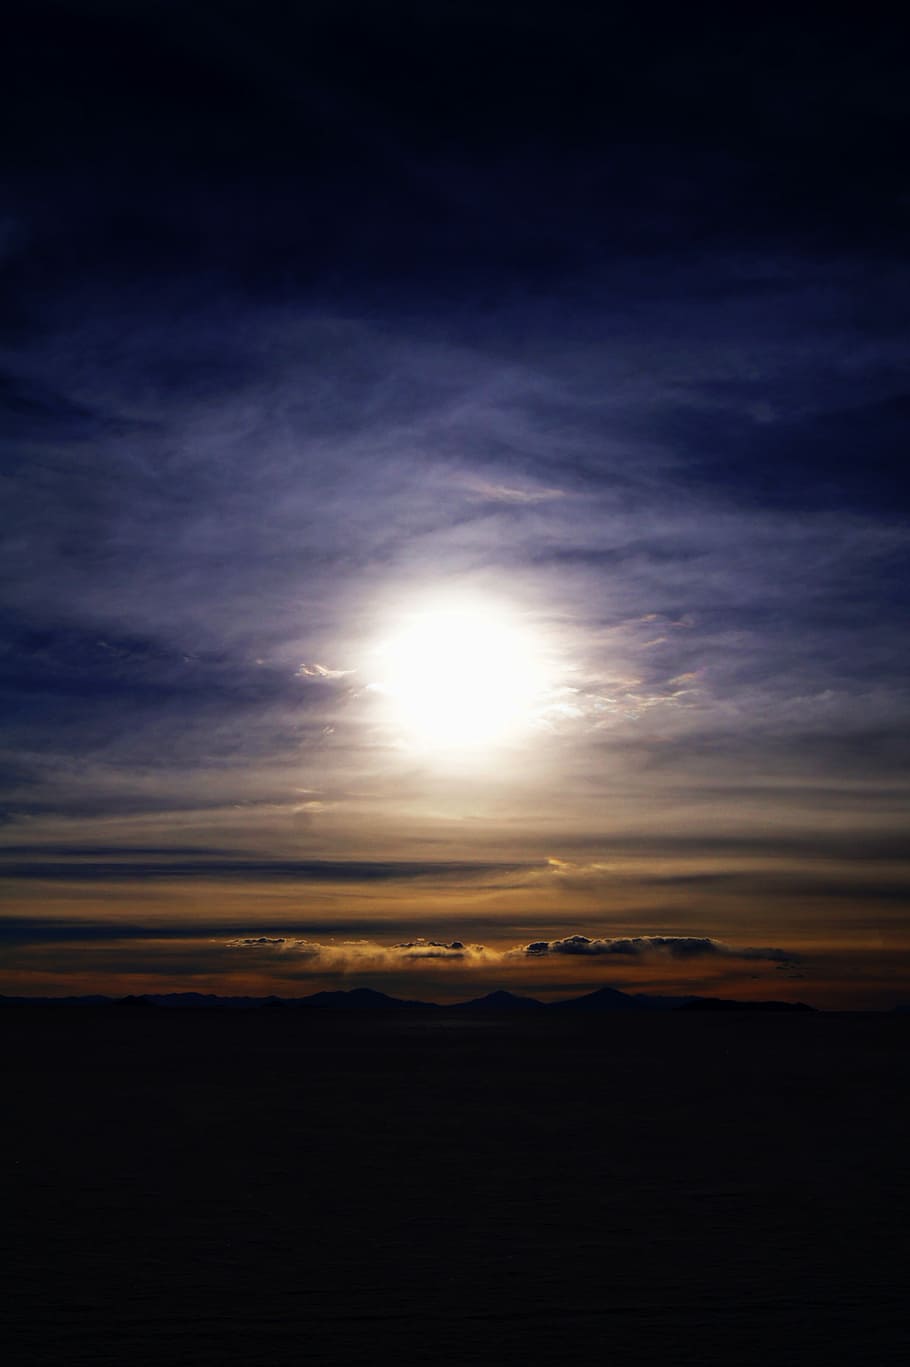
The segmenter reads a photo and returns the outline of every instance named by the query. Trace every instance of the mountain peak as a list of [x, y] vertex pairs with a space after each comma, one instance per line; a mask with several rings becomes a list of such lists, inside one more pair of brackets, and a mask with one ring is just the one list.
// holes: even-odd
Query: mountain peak
[[582, 996], [559, 1000], [551, 1004], [555, 1009], [576, 1010], [639, 1010], [646, 1006], [646, 998], [633, 996], [613, 987], [605, 986]]
[[304, 1007], [359, 1010], [370, 1009], [398, 1009], [418, 1007], [427, 1007], [433, 1004], [416, 1001], [402, 1000], [368, 987], [360, 987], [347, 990], [324, 990], [296, 1000], [298, 1005]]
[[542, 1009], [544, 1004], [533, 998], [518, 995], [503, 989], [498, 989], [484, 996], [457, 1004], [457, 1009], [490, 1010], [504, 1011], [535, 1010]]

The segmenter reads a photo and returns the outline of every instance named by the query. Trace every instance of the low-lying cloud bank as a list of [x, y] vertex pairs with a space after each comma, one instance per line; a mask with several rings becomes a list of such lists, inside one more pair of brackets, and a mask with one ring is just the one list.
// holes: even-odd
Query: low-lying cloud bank
[[436, 961], [456, 964], [540, 959], [552, 956], [576, 955], [607, 959], [616, 956], [625, 960], [661, 957], [686, 960], [717, 957], [786, 964], [799, 963], [799, 956], [782, 948], [736, 946], [708, 937], [680, 936], [656, 936], [591, 938], [578, 933], [560, 939], [537, 941], [503, 950], [455, 940], [448, 942], [421, 938], [388, 946], [364, 939], [325, 943], [301, 938], [277, 936], [239, 937], [226, 942], [227, 948], [251, 951], [280, 952], [333, 965], [426, 963]]
[[797, 956], [781, 948], [732, 946], [726, 943], [709, 937], [665, 936], [590, 938], [579, 933], [561, 939], [532, 942], [516, 952], [536, 958], [552, 955], [571, 955], [640, 957], [645, 955], [664, 954], [676, 959], [686, 959], [709, 956], [723, 956], [782, 963], [797, 962]]

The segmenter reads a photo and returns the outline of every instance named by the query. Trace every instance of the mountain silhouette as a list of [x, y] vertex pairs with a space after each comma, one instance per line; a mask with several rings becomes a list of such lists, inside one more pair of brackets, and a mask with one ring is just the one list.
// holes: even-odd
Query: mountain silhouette
[[543, 1003], [535, 999], [515, 994], [505, 990], [496, 990], [482, 997], [455, 1004], [454, 1009], [466, 1011], [505, 1011], [510, 1012], [531, 1010], [536, 1011], [545, 1009]]
[[199, 1010], [216, 1009], [250, 1010], [260, 1008], [278, 999], [273, 997], [225, 996], [209, 993], [188, 992], [184, 993], [148, 994], [138, 1000], [147, 1002], [153, 1005], [168, 1008], [178, 1008]]
[[644, 994], [629, 994], [615, 988], [605, 986], [582, 996], [559, 1000], [551, 1004], [551, 1009], [559, 1010], [592, 1012], [613, 1011], [634, 1011], [670, 1009], [693, 999], [685, 997], [650, 997]]
[[[518, 1013], [562, 1012], [577, 1013], [684, 1011], [721, 1012], [725, 1011], [804, 1012], [817, 1010], [803, 1002], [751, 1001], [709, 997], [633, 994], [606, 986], [586, 994], [546, 1003], [501, 989], [468, 1001], [444, 1004], [397, 998], [376, 989], [362, 987], [346, 990], [323, 991], [297, 998], [226, 996], [190, 992], [134, 995], [119, 998], [97, 995], [58, 997], [22, 997], [0, 996], [0, 1008], [36, 1006], [61, 1007], [85, 1007], [160, 1008], [196, 1011], [214, 1010], [249, 1011], [307, 1009], [334, 1011], [401, 1011], [405, 1010]], [[893, 1009], [907, 1010], [906, 1006]]]
[[699, 1011], [716, 1012], [742, 1010], [766, 1012], [811, 1012], [816, 1009], [803, 1002], [788, 1002], [775, 1000], [763, 1001], [742, 1001], [730, 999], [694, 997], [676, 1009], [686, 1011]]
[[395, 998], [372, 988], [357, 988], [349, 990], [323, 991], [301, 998], [295, 999], [294, 1005], [307, 1008], [345, 1010], [406, 1009], [420, 1008], [427, 1009], [434, 1009], [436, 1004]]

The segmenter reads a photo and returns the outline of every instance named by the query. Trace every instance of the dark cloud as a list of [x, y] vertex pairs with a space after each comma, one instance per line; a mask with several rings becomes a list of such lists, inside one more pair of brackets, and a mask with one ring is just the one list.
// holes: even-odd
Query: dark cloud
[[77, 944], [108, 943], [133, 940], [173, 940], [183, 938], [195, 938], [206, 931], [177, 923], [144, 924], [132, 922], [26, 916], [0, 916], [0, 941], [6, 945]]
[[[148, 845], [72, 843], [56, 842], [5, 844], [0, 848], [0, 859], [22, 859], [46, 862], [71, 859], [84, 859], [102, 861], [122, 859], [175, 859], [179, 860], [200, 859], [224, 859], [224, 847], [191, 845]], [[243, 858], [246, 852], [234, 851], [236, 857]]]
[[456, 940], [449, 943], [434, 940], [418, 939], [393, 945], [393, 949], [408, 950], [418, 949], [425, 950], [438, 949], [451, 952], [460, 952], [465, 950], [464, 943]]
[[[771, 855], [799, 861], [805, 865], [834, 858], [851, 863], [902, 861], [907, 857], [907, 844], [903, 832], [851, 830], [844, 832], [821, 829], [809, 835], [785, 830], [681, 833], [628, 832], [606, 838], [601, 834], [573, 834], [566, 838], [562, 847], [576, 855], [576, 861], [558, 860], [557, 871], [569, 876], [609, 867], [608, 863], [590, 863], [597, 858], [607, 861], [615, 857], [665, 857], [689, 859], [695, 856], [708, 856], [724, 861], [746, 858], [757, 862]], [[889, 816], [901, 811], [905, 797], [902, 785], [896, 788], [876, 790], [864, 787], [863, 794], [868, 801], [877, 801]], [[823, 792], [809, 791], [809, 800], [823, 810], [848, 805], [851, 795], [828, 789]], [[717, 798], [735, 804], [755, 797], [755, 787], [743, 784], [721, 787]], [[771, 793], [782, 801], [786, 787], [771, 785]], [[682, 880], [688, 875], [681, 873], [673, 876]], [[711, 877], [708, 872], [691, 876]], [[682, 802], [684, 789], [677, 794]]]
[[275, 937], [260, 936], [256, 937], [248, 937], [230, 943], [239, 947], [253, 947], [282, 945], [288, 942], [285, 937]]
[[505, 873], [526, 871], [538, 866], [528, 863], [449, 861], [265, 860], [204, 858], [191, 860], [171, 858], [143, 861], [126, 858], [107, 861], [34, 859], [0, 861], [0, 879], [103, 883], [154, 880], [181, 880], [198, 878], [258, 882], [366, 883], [423, 880], [438, 882], [481, 881]]
[[[107, 919], [92, 919], [57, 916], [23, 915], [0, 917], [0, 941], [9, 945], [124, 942], [133, 941], [183, 941], [206, 942], [211, 946], [228, 936], [233, 947], [301, 946], [313, 942], [312, 937], [339, 935], [354, 937], [376, 929], [376, 918], [319, 920], [311, 919], [305, 923], [288, 921], [279, 932], [271, 927], [267, 933], [247, 934], [248, 921], [233, 922], [223, 917], [203, 917], [176, 919], [165, 917], [151, 921], [113, 916]], [[400, 951], [442, 950], [453, 955], [473, 948], [458, 940], [448, 942], [416, 938], [390, 947]]]
[[709, 937], [681, 936], [659, 936], [592, 938], [577, 933], [560, 939], [532, 942], [516, 952], [532, 958], [538, 958], [551, 955], [618, 956], [629, 958], [663, 954], [675, 959], [691, 959], [717, 956], [761, 960], [783, 964], [800, 962], [800, 956], [783, 949], [733, 946]]

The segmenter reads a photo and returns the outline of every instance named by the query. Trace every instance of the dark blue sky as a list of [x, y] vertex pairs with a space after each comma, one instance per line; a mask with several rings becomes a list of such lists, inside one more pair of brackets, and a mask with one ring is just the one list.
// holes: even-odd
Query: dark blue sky
[[[660, 982], [691, 967], [659, 942], [672, 935], [725, 946], [702, 957], [762, 995], [801, 965], [793, 991], [818, 1000], [884, 1003], [902, 994], [906, 971], [907, 471], [906, 45], [874, 16], [745, 18], [726, 7], [679, 8], [669, 19], [627, 5], [33, 3], [13, 9], [2, 58], [8, 139], [0, 231], [3, 426], [2, 803], [13, 968], [0, 990], [62, 990], [73, 983], [275, 984], [351, 971], [396, 983], [395, 951], [426, 935], [475, 947], [432, 959], [430, 992], [521, 972], [521, 945], [586, 933], [595, 943], [651, 945], [625, 960]], [[543, 670], [527, 728], [458, 763], [414, 746], [375, 649], [417, 613], [444, 619], [451, 602], [533, 642]], [[494, 699], [493, 662], [468, 641], [452, 669], [456, 693]], [[611, 974], [617, 955], [552, 951], [560, 972]], [[446, 686], [411, 655], [405, 696]], [[99, 955], [97, 926], [119, 927], [123, 950]]]

